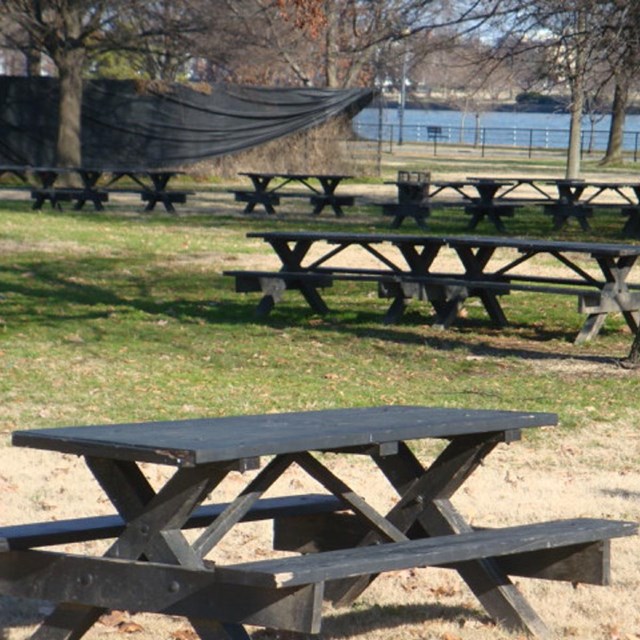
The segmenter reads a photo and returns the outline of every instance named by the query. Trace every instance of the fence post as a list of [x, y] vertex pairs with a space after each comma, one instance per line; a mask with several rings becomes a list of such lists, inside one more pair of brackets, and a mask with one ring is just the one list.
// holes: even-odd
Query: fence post
[[528, 158], [532, 158], [533, 138], [533, 129], [529, 129], [529, 141]]

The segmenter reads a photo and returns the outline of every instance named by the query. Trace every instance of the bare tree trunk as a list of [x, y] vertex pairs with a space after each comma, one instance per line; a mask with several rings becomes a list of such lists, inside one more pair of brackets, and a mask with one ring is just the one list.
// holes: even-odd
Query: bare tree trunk
[[584, 36], [586, 29], [586, 15], [584, 9], [577, 9], [575, 15], [575, 33], [579, 34], [575, 43], [574, 58], [570, 63], [572, 69], [570, 73], [571, 103], [570, 135], [565, 178], [570, 179], [579, 179], [581, 159], [582, 117], [584, 109], [585, 95], [585, 61], [586, 53], [584, 47]]
[[28, 47], [25, 52], [26, 64], [26, 69], [28, 77], [38, 77], [41, 73], [41, 53], [38, 51], [33, 42], [33, 39], [30, 35]]
[[336, 49], [337, 45], [336, 41], [337, 33], [336, 17], [337, 13], [334, 9], [330, 0], [325, 3], [325, 8], [327, 20], [325, 35], [325, 79], [326, 87], [331, 88], [335, 88], [339, 86]]
[[566, 176], [567, 179], [576, 179], [580, 176], [581, 156], [582, 128], [581, 124], [584, 100], [584, 92], [581, 82], [576, 81], [573, 91], [573, 98], [571, 108], [570, 130], [568, 156], [567, 155]]
[[59, 74], [59, 120], [58, 135], [56, 147], [56, 165], [62, 167], [76, 167], [82, 165], [81, 138], [81, 112], [83, 88], [82, 79], [82, 70], [85, 53], [82, 48], [61, 50], [55, 61]]
[[608, 142], [606, 153], [601, 162], [602, 165], [617, 163], [623, 163], [623, 135], [629, 91], [629, 79], [626, 74], [617, 76], [616, 81], [612, 110], [612, 116], [609, 133]]

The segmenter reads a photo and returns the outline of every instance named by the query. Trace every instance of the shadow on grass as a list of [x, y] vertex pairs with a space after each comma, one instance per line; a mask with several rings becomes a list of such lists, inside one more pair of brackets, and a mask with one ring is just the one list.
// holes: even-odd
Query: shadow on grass
[[[2, 311], [4, 322], [16, 326], [39, 322], [51, 324], [110, 317], [113, 312], [134, 311], [154, 316], [168, 316], [183, 322], [201, 322], [224, 325], [260, 325], [279, 330], [307, 327], [315, 331], [420, 346], [443, 352], [461, 350], [480, 357], [513, 358], [537, 360], [564, 357], [598, 363], [612, 362], [612, 357], [557, 352], [557, 342], [565, 342], [573, 348], [574, 331], [513, 324], [503, 330], [492, 328], [485, 318], [462, 318], [441, 336], [425, 335], [425, 329], [434, 321], [426, 304], [423, 313], [408, 309], [399, 325], [382, 325], [383, 308], [378, 304], [369, 311], [357, 306], [347, 311], [320, 317], [293, 298], [280, 304], [269, 317], [261, 318], [256, 315], [257, 296], [235, 299], [232, 279], [218, 274], [164, 272], [153, 267], [154, 256], [149, 257], [150, 270], [145, 270], [145, 256], [137, 256], [135, 261], [101, 257], [31, 261], [0, 267], [0, 295], [5, 298]], [[498, 345], [489, 341], [499, 331], [501, 337], [507, 332], [504, 342]], [[11, 294], [22, 296], [24, 301], [11, 304]], [[543, 344], [553, 341], [556, 348], [552, 351]], [[203, 298], [203, 292], [212, 292], [209, 299]], [[531, 344], [531, 348], [521, 346], [524, 340]], [[99, 285], [95, 281], [107, 281], [108, 285]]]
[[[414, 624], [418, 625], [439, 619], [448, 622], [454, 622], [463, 623], [471, 620], [485, 624], [492, 624], [491, 620], [479, 610], [470, 609], [466, 607], [437, 604], [413, 604], [409, 605], [389, 605], [385, 606], [375, 605], [365, 608], [351, 609], [343, 613], [339, 611], [323, 619], [321, 637], [327, 640], [334, 639], [349, 638], [366, 634], [373, 631], [388, 630], [391, 637], [399, 626]], [[270, 630], [261, 630], [251, 636], [257, 640], [274, 640], [282, 636], [276, 631]]]

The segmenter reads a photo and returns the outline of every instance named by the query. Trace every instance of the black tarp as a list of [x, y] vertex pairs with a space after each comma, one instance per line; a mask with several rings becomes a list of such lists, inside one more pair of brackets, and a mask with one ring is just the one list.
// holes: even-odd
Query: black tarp
[[[231, 85], [197, 85], [196, 89], [183, 85], [162, 86], [131, 81], [96, 80], [85, 82], [82, 109], [82, 161], [84, 165], [98, 168], [147, 167], [166, 167], [184, 165], [245, 149], [319, 124], [343, 112], [353, 115], [368, 104], [373, 96], [372, 91], [359, 89], [337, 90], [310, 88], [273, 88]], [[0, 77], [0, 163], [51, 166], [55, 161], [55, 144], [57, 133], [58, 81], [52, 78]]]

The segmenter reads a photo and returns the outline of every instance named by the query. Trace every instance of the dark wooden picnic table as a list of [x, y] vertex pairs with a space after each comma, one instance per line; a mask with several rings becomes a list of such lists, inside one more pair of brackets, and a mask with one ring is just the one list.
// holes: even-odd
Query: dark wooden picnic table
[[[169, 169], [125, 168], [97, 168], [80, 166], [82, 167], [29, 167], [28, 171], [38, 184], [32, 189], [33, 209], [40, 209], [48, 200], [53, 207], [60, 209], [62, 202], [74, 200], [74, 209], [81, 209], [87, 202], [91, 202], [96, 210], [103, 210], [103, 203], [108, 201], [109, 193], [116, 191], [130, 191], [113, 187], [123, 178], [128, 176], [137, 186], [133, 191], [140, 194], [142, 200], [146, 202], [145, 211], [153, 210], [158, 203], [162, 203], [167, 211], [175, 213], [174, 203], [186, 201], [187, 192], [182, 190], [174, 190], [167, 188], [170, 180], [185, 171]], [[82, 183], [82, 187], [70, 187], [59, 183], [61, 176], [77, 175]]]
[[587, 218], [591, 217], [594, 209], [586, 203], [580, 200], [588, 184], [583, 179], [555, 179], [547, 182], [546, 185], [553, 186], [557, 189], [557, 197], [555, 201], [544, 205], [544, 209], [546, 213], [552, 216], [554, 229], [558, 230], [564, 226], [568, 221], [572, 217], [576, 219], [583, 230], [589, 230], [590, 228]]
[[[276, 214], [275, 206], [279, 204], [281, 196], [293, 196], [298, 194], [282, 192], [287, 185], [294, 184], [300, 185], [313, 194], [308, 197], [313, 207], [312, 215], [319, 215], [327, 205], [332, 208], [336, 216], [340, 217], [344, 215], [343, 207], [354, 205], [354, 196], [336, 194], [336, 190], [342, 181], [353, 177], [349, 175], [339, 174], [308, 173], [272, 172], [240, 172], [239, 175], [249, 177], [253, 186], [253, 191], [239, 190], [234, 190], [237, 200], [246, 202], [244, 213], [251, 213], [258, 204], [264, 207], [265, 211], [270, 214]], [[319, 189], [314, 183], [319, 183]], [[273, 185], [275, 179], [278, 183]]]
[[182, 190], [169, 189], [169, 182], [177, 176], [184, 175], [185, 171], [174, 169], [152, 169], [137, 167], [133, 168], [115, 168], [102, 170], [103, 174], [107, 173], [111, 176], [104, 188], [113, 189], [114, 185], [124, 178], [129, 178], [140, 187], [139, 191], [142, 200], [146, 202], [145, 211], [152, 211], [157, 204], [161, 203], [168, 212], [175, 213], [174, 203], [184, 203], [190, 192]]
[[605, 204], [605, 206], [618, 206], [623, 216], [628, 217], [623, 227], [623, 234], [627, 237], [636, 238], [640, 237], [640, 181], [590, 181], [587, 186], [592, 191], [583, 196], [584, 201], [588, 204], [598, 204], [594, 201], [603, 194], [614, 194], [618, 197], [615, 203], [610, 202]]
[[[640, 295], [638, 283], [630, 283], [630, 275], [640, 256], [640, 246], [625, 244], [541, 240], [487, 236], [441, 236], [394, 234], [364, 234], [344, 232], [250, 232], [247, 237], [261, 239], [269, 244], [281, 261], [280, 271], [225, 271], [225, 275], [236, 277], [236, 290], [240, 292], [263, 292], [257, 311], [261, 315], [267, 315], [288, 289], [299, 290], [315, 313], [326, 314], [329, 309], [319, 290], [341, 280], [377, 283], [380, 296], [393, 299], [384, 320], [393, 323], [401, 317], [409, 299], [429, 300], [436, 312], [436, 327], [447, 328], [457, 319], [468, 297], [478, 297], [493, 323], [499, 327], [509, 324], [498, 298], [514, 291], [575, 296], [579, 301], [579, 310], [587, 316], [575, 342], [590, 340], [599, 333], [608, 314], [620, 312], [633, 333], [637, 330], [640, 319]], [[540, 254], [551, 258], [559, 271], [557, 276], [541, 273], [530, 261]], [[459, 259], [461, 270], [449, 271], [437, 266], [436, 258], [447, 249]], [[372, 266], [354, 266], [348, 257], [347, 249], [359, 249], [373, 262]], [[501, 255], [498, 261], [496, 254], [500, 249]]]
[[[54, 209], [62, 209], [62, 203], [75, 200], [74, 209], [81, 209], [87, 201], [91, 201], [97, 212], [103, 209], [102, 203], [107, 199], [106, 192], [98, 189], [91, 173], [79, 167], [30, 167], [29, 172], [34, 177], [36, 184], [31, 191], [34, 209], [41, 209], [47, 200]], [[82, 182], [82, 187], [72, 187], [67, 184], [63, 185], [58, 184], [61, 178], [75, 175], [79, 176]]]
[[[48, 523], [0, 528], [0, 594], [58, 603], [32, 638], [81, 638], [108, 608], [186, 616], [200, 637], [248, 640], [245, 624], [306, 633], [320, 633], [323, 596], [343, 605], [352, 603], [381, 572], [440, 565], [457, 571], [492, 617], [508, 628], [526, 631], [539, 638], [552, 638], [549, 630], [508, 576], [513, 575], [603, 584], [609, 580], [609, 545], [611, 538], [634, 534], [638, 526], [630, 522], [580, 518], [483, 530], [472, 527], [450, 500], [498, 445], [519, 440], [522, 430], [556, 425], [556, 414], [503, 411], [384, 406], [166, 422], [44, 429], [14, 432], [13, 445], [83, 456], [94, 477], [116, 509], [108, 535], [116, 538], [103, 557], [63, 551], [41, 551], [37, 547], [68, 541], [91, 540], [101, 528], [96, 520], [76, 519], [54, 529]], [[351, 488], [326, 453], [369, 457], [396, 495], [395, 505], [384, 514], [371, 507], [371, 496]], [[255, 557], [232, 561], [219, 553], [224, 538], [241, 520], [273, 519], [275, 549], [291, 551], [315, 545], [316, 553], [274, 558], [268, 544], [261, 543]], [[263, 495], [295, 463], [326, 492], [309, 498], [300, 512]], [[188, 540], [182, 532], [216, 495], [228, 474], [249, 469], [257, 471], [245, 479], [232, 502], [224, 504], [211, 521], [198, 521], [200, 533]], [[142, 466], [148, 463], [173, 466], [177, 470], [162, 486], [153, 489]], [[444, 440], [444, 449], [427, 465], [414, 452], [411, 442]], [[319, 510], [310, 521], [314, 504]]]
[[[495, 196], [495, 200], [504, 200], [508, 201], [513, 200], [524, 203], [544, 203], [549, 200], [553, 200], [554, 196], [544, 186], [548, 179], [538, 178], [526, 176], [513, 176], [509, 176], [488, 179], [497, 180], [508, 182], [509, 184], [503, 185]], [[537, 194], [532, 198], [523, 196], [519, 193], [515, 193], [523, 187], [528, 187]], [[487, 180], [487, 177], [468, 176], [468, 180]]]
[[465, 210], [471, 217], [468, 227], [472, 231], [486, 217], [497, 230], [502, 232], [506, 231], [503, 217], [513, 217], [517, 203], [507, 203], [499, 200], [498, 195], [500, 191], [513, 186], [513, 182], [507, 179], [487, 178], [482, 178], [468, 178], [464, 180], [436, 180], [431, 182], [432, 188], [430, 192], [430, 198], [432, 199], [446, 191], [453, 191], [462, 197], [465, 203]]

